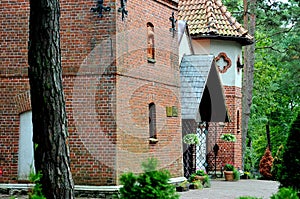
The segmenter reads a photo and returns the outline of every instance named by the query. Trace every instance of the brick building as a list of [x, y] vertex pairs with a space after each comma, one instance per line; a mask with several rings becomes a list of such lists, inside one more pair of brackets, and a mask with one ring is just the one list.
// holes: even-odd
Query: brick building
[[[121, 1], [105, 0], [103, 5], [97, 5], [96, 1], [61, 0], [60, 4], [61, 8], [61, 41], [63, 76], [63, 80], [67, 112], [72, 174], [76, 184], [101, 185], [115, 185], [123, 172], [129, 171], [140, 172], [140, 163], [150, 157], [156, 157], [160, 163], [160, 168], [169, 169], [174, 177], [182, 176], [182, 152], [181, 141], [180, 92], [177, 35], [169, 29], [173, 26], [170, 20], [173, 12], [177, 13], [177, 2], [172, 0], [159, 0], [147, 1], [133, 0], [123, 5]], [[25, 0], [17, 1], [2, 1], [0, 11], [0, 48], [1, 52], [0, 79], [0, 167], [1, 171], [0, 182], [5, 183], [14, 183], [26, 180], [33, 161], [33, 152], [30, 96], [27, 72], [28, 68], [27, 59], [28, 28], [29, 18], [29, 1]], [[107, 8], [98, 13], [90, 10], [98, 6]], [[170, 115], [165, 114], [167, 108], [174, 112]]]
[[[183, 176], [182, 126], [179, 61], [183, 56], [179, 51], [177, 32], [173, 30], [172, 13], [176, 19], [186, 20], [186, 17], [198, 17], [189, 12], [195, 1], [198, 6], [197, 11], [214, 8], [222, 20], [216, 21], [224, 23], [228, 19], [223, 7], [219, 2], [212, 1], [166, 0], [131, 0], [123, 5], [121, 0], [104, 0], [102, 12], [92, 12], [91, 8], [97, 8], [96, 1], [61, 0], [61, 40], [63, 80], [67, 112], [72, 174], [76, 184], [97, 185], [116, 185], [121, 174], [127, 171], [141, 172], [140, 163], [150, 157], [158, 157], [160, 168], [169, 169], [173, 177]], [[0, 123], [0, 183], [16, 183], [26, 180], [33, 161], [33, 152], [30, 95], [29, 89], [27, 55], [29, 12], [29, 1], [25, 0], [2, 1], [0, 9]], [[236, 27], [237, 22], [223, 28], [234, 32], [229, 34], [218, 33], [218, 28], [212, 32], [197, 32], [197, 28], [193, 29], [193, 20], [188, 19], [188, 23], [194, 54], [211, 54], [226, 61], [224, 51], [233, 64], [227, 68], [228, 72], [221, 73], [222, 83], [225, 89], [226, 104], [231, 122], [225, 125], [224, 129], [218, 131], [218, 135], [231, 129], [237, 136], [238, 140], [235, 144], [222, 143], [218, 140], [221, 149], [225, 148], [229, 158], [238, 167], [241, 163], [241, 139], [239, 131], [241, 112], [241, 70], [237, 69], [238, 55], [242, 61], [241, 50], [243, 45], [251, 43], [244, 29]], [[225, 47], [234, 46], [235, 50], [219, 51], [220, 40]], [[225, 81], [227, 74], [233, 78], [229, 83]], [[214, 141], [209, 133], [207, 143]], [[212, 123], [210, 129], [221, 128]], [[210, 17], [214, 10], [202, 16]], [[216, 63], [212, 58], [210, 67]], [[207, 151], [209, 156], [211, 150], [209, 145]], [[206, 25], [211, 21], [204, 19]], [[209, 1], [213, 4], [204, 4]]]
[[[183, 34], [188, 39], [181, 39], [180, 49], [181, 69], [197, 71], [192, 73], [195, 75], [185, 81], [190, 83], [189, 87], [193, 90], [195, 96], [200, 95], [193, 106], [190, 102], [193, 97], [189, 96], [189, 100], [182, 101], [183, 133], [194, 132], [199, 131], [199, 138], [202, 136], [205, 141], [201, 150], [205, 152], [204, 156], [197, 167], [206, 167], [207, 171], [222, 170], [222, 166], [227, 163], [233, 164], [237, 167], [241, 168], [242, 164], [242, 140], [241, 135], [242, 97], [241, 89], [242, 85], [242, 47], [253, 43], [253, 37], [249, 35], [247, 30], [242, 27], [219, 0], [184, 0], [179, 2], [179, 9], [178, 18], [182, 20]], [[208, 73], [212, 68], [216, 68], [220, 76], [222, 89], [219, 89], [218, 77], [214, 76], [212, 84]], [[236, 137], [236, 142], [226, 142], [219, 138], [224, 133], [233, 133]], [[192, 116], [185, 116], [184, 111], [186, 106], [185, 101], [188, 102], [189, 109], [193, 108], [199, 114]], [[197, 125], [207, 121], [205, 129], [197, 129]], [[225, 111], [221, 99], [223, 99], [221, 93], [224, 93], [225, 99]], [[210, 56], [215, 58], [208, 66], [206, 62], [211, 59]], [[185, 89], [182, 88], [182, 93], [187, 96]], [[217, 156], [215, 158], [215, 152], [217, 152]], [[219, 93], [218, 97], [215, 93]]]

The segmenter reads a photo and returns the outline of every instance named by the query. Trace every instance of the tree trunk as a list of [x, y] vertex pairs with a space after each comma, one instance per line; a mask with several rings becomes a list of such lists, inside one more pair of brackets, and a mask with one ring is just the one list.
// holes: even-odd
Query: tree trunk
[[[246, 141], [248, 129], [248, 124], [250, 116], [250, 109], [252, 102], [252, 98], [253, 82], [254, 74], [255, 52], [255, 40], [254, 38], [254, 43], [251, 45], [245, 47], [244, 54], [244, 72], [243, 81], [242, 94], [243, 92], [242, 105], [243, 112], [242, 121], [242, 156], [243, 166], [244, 168], [244, 163], [246, 148]], [[256, 0], [243, 0], [244, 6], [244, 27], [248, 30], [250, 35], [254, 36], [255, 32], [256, 20], [255, 7], [256, 9]]]
[[60, 48], [59, 19], [60, 15], [59, 0], [30, 0], [30, 14], [29, 37], [29, 50], [28, 54], [29, 70], [29, 77], [31, 89], [32, 116], [33, 128], [33, 140], [35, 147], [34, 155], [35, 157], [35, 165], [36, 171], [42, 171], [42, 176], [41, 181], [43, 193], [47, 199], [63, 199], [74, 198], [73, 189], [74, 191], [74, 185], [70, 168], [70, 158], [67, 137], [68, 137], [66, 113], [65, 108], [65, 103], [62, 84], [61, 52]]
[[266, 125], [266, 129], [267, 141], [269, 150], [272, 151], [271, 148], [271, 143], [270, 130], [269, 121]]

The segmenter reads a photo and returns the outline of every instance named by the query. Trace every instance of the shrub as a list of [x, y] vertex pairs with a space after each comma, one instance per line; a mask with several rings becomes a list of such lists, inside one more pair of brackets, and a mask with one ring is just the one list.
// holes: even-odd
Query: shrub
[[234, 169], [233, 172], [234, 179], [235, 181], [240, 180], [240, 174], [238, 170], [236, 169]]
[[170, 176], [169, 172], [165, 170], [160, 171], [156, 170], [157, 164], [157, 160], [153, 158], [149, 158], [148, 162], [141, 163], [144, 171], [145, 172], [138, 175], [131, 173], [126, 173], [121, 176], [120, 181], [123, 186], [120, 190], [120, 199], [135, 199], [137, 198], [142, 199], [178, 199], [179, 195], [176, 192], [174, 185], [168, 183]]
[[284, 149], [283, 145], [280, 145], [276, 153], [276, 156], [274, 158], [273, 165], [271, 171], [271, 172], [273, 179], [278, 181], [280, 178], [282, 169], [283, 155], [283, 147]]
[[206, 188], [210, 188], [211, 186], [211, 180], [209, 176], [207, 175], [205, 175], [203, 183], [203, 187]]
[[280, 188], [278, 192], [277, 193], [272, 195], [270, 199], [299, 199], [297, 191], [293, 190], [295, 189], [289, 188]]
[[30, 182], [35, 184], [32, 190], [28, 193], [29, 197], [29, 199], [46, 199], [42, 192], [42, 185], [40, 184], [40, 180], [42, 176], [42, 174], [40, 170], [38, 173], [35, 173], [32, 165], [30, 165], [30, 169], [29, 180]]
[[299, 171], [300, 165], [300, 115], [298, 112], [298, 115], [296, 119], [293, 123], [291, 127], [290, 132], [288, 136], [287, 141], [283, 155], [283, 159], [281, 176], [279, 180], [279, 183], [280, 181], [282, 187], [291, 187], [296, 190], [300, 192], [300, 169]]
[[271, 169], [273, 164], [273, 158], [271, 154], [271, 150], [270, 152], [269, 147], [267, 147], [267, 148], [264, 155], [260, 161], [259, 167], [259, 171], [262, 176], [266, 179], [272, 179]]
[[197, 180], [198, 181], [195, 181], [192, 183], [195, 187], [197, 189], [202, 189], [203, 187], [203, 185], [201, 181]]

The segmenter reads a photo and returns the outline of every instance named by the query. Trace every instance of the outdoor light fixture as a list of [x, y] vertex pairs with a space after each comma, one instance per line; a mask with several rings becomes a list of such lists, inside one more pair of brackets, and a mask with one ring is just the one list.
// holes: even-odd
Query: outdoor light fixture
[[111, 9], [109, 6], [105, 7], [104, 5], [103, 7], [103, 2], [104, 4], [103, 0], [97, 0], [97, 6], [92, 8], [91, 9], [92, 12], [97, 12], [98, 14], [98, 16], [102, 18], [103, 16], [102, 12], [103, 10], [106, 11], [110, 11]]
[[168, 19], [171, 21], [171, 27], [170, 31], [176, 31], [176, 23], [177, 21], [174, 16], [174, 12], [172, 12], [172, 16]]
[[241, 64], [240, 57], [241, 56], [238, 56], [237, 63], [237, 67], [238, 73], [244, 66], [244, 64]]
[[124, 17], [128, 15], [128, 11], [126, 10], [126, 6], [127, 0], [120, 0], [121, 6], [118, 10], [118, 12], [121, 12], [122, 14], [122, 21], [126, 18]]

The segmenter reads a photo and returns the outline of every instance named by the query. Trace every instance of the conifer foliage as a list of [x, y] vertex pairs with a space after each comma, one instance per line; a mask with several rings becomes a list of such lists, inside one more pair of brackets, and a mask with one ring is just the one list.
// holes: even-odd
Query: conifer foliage
[[271, 169], [272, 169], [273, 162], [273, 158], [271, 154], [271, 152], [268, 146], [267, 148], [264, 155], [260, 161], [259, 168], [259, 170], [262, 176], [266, 179], [272, 179]]
[[291, 127], [290, 133], [288, 137], [285, 149], [283, 156], [282, 172], [282, 176], [279, 180], [281, 184], [281, 186], [286, 187], [291, 187], [295, 189], [296, 190], [300, 191], [300, 115], [299, 112], [297, 118], [294, 122]]

